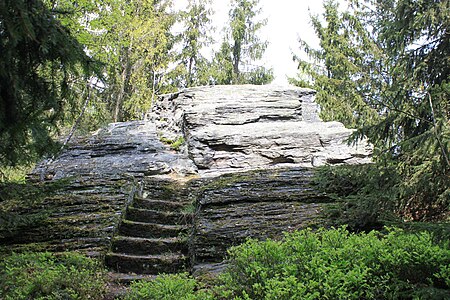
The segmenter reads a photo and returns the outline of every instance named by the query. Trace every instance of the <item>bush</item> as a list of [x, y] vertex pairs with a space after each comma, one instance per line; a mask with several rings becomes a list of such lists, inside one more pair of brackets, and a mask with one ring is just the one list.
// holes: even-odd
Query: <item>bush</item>
[[450, 251], [448, 244], [439, 246], [434, 244], [432, 236], [428, 233], [408, 234], [398, 229], [391, 229], [388, 234], [381, 236], [376, 232], [353, 234], [344, 228], [314, 232], [306, 230], [286, 235], [282, 241], [269, 240], [262, 242], [251, 240], [242, 245], [229, 249], [230, 261], [229, 268], [222, 278], [223, 282], [220, 292], [222, 298], [231, 299], [400, 299], [449, 299], [450, 295], [449, 275]]
[[213, 299], [212, 295], [208, 292], [200, 289], [196, 280], [185, 273], [177, 274], [161, 275], [152, 281], [134, 281], [130, 287], [130, 292], [125, 296], [125, 300], [201, 300]]
[[13, 254], [5, 258], [0, 264], [0, 299], [9, 300], [32, 299], [45, 299], [49, 300], [64, 299], [103, 299], [105, 292], [105, 281], [104, 272], [99, 262], [76, 253], [66, 253], [58, 255], [49, 253], [25, 253], [23, 254]]
[[313, 183], [318, 190], [326, 193], [327, 195], [335, 200], [337, 205], [331, 206], [327, 211], [327, 217], [329, 225], [336, 226], [347, 225], [351, 231], [369, 231], [374, 229], [379, 230], [385, 225], [387, 220], [397, 220], [395, 213], [399, 195], [398, 187], [398, 183], [400, 179], [395, 169], [386, 167], [379, 167], [373, 164], [368, 165], [334, 166], [333, 167], [325, 166], [318, 169], [313, 179]]

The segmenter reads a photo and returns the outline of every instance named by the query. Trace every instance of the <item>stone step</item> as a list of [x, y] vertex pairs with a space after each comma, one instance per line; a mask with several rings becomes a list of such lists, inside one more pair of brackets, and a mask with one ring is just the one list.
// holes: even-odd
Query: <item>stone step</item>
[[227, 269], [228, 266], [225, 260], [221, 262], [210, 262], [200, 263], [193, 266], [192, 270], [192, 274], [194, 277], [205, 276], [209, 276], [205, 278], [212, 278], [216, 277]]
[[163, 224], [179, 225], [184, 224], [189, 224], [192, 220], [192, 214], [187, 214], [176, 212], [163, 212], [154, 210], [142, 209], [133, 207], [129, 207], [126, 215], [126, 219], [131, 221], [152, 223]]
[[170, 252], [180, 252], [187, 253], [188, 247], [186, 241], [179, 238], [174, 237], [170, 238], [146, 238], [134, 237], [122, 236], [118, 236], [113, 239], [112, 244], [112, 251], [116, 253], [124, 253], [136, 255], [148, 255], [165, 253]]
[[107, 253], [105, 259], [105, 264], [117, 272], [124, 273], [149, 274], [172, 273], [181, 272], [187, 269], [189, 261], [188, 257], [179, 253], [175, 253], [159, 255], [134, 255], [115, 253]]
[[123, 236], [151, 238], [177, 237], [181, 234], [182, 235], [187, 235], [191, 229], [187, 226], [179, 225], [167, 225], [150, 223], [138, 222], [123, 220], [119, 228], [119, 234]]
[[189, 207], [190, 203], [188, 202], [180, 202], [163, 200], [155, 199], [148, 199], [140, 198], [136, 197], [133, 202], [133, 207], [143, 209], [153, 210], [164, 211], [178, 212], [183, 210], [187, 207]]
[[132, 283], [133, 281], [142, 280], [149, 281], [153, 280], [157, 278], [157, 275], [147, 274], [126, 273], [125, 273], [108, 272], [107, 276], [108, 276], [109, 281], [115, 283], [122, 285], [128, 285]]

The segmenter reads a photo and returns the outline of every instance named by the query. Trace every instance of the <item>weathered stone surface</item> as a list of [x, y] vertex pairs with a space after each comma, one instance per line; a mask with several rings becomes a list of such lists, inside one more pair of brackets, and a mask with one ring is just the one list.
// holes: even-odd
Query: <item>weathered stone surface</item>
[[276, 169], [224, 175], [218, 178], [210, 179], [201, 189], [198, 199], [200, 207], [194, 223], [193, 250], [196, 259], [195, 264], [209, 262], [220, 262], [225, 256], [228, 247], [242, 243], [248, 238], [279, 238], [283, 236], [283, 232], [291, 231], [311, 226], [318, 226], [321, 222], [320, 213], [330, 199], [312, 188], [311, 183], [312, 170], [305, 168], [289, 168], [287, 169]]
[[214, 171], [228, 169], [251, 169], [284, 164], [300, 166], [317, 166], [327, 164], [347, 164], [366, 163], [370, 161], [370, 148], [365, 142], [355, 146], [349, 146], [344, 142], [353, 132], [337, 122], [322, 122], [318, 116], [318, 107], [314, 102], [314, 90], [295, 88], [279, 88], [272, 86], [245, 86], [214, 86], [193, 88], [174, 94], [162, 96], [150, 117], [157, 125], [163, 136], [172, 139], [182, 135], [186, 141], [188, 155], [199, 169]]
[[[350, 164], [370, 162], [370, 148], [365, 142], [357, 146], [349, 146], [344, 142], [352, 131], [337, 122], [321, 122], [318, 116], [318, 107], [314, 102], [314, 90], [247, 85], [243, 86], [218, 86], [193, 88], [161, 97], [146, 121], [138, 121], [112, 124], [89, 137], [74, 139], [69, 147], [55, 160], [41, 162], [30, 175], [31, 180], [48, 182], [66, 178], [70, 179], [64, 190], [48, 197], [42, 202], [24, 210], [27, 214], [49, 209], [49, 214], [44, 221], [7, 240], [0, 240], [16, 250], [33, 244], [37, 249], [54, 251], [77, 250], [105, 255], [108, 266], [116, 271], [144, 273], [173, 272], [192, 267], [197, 271], [209, 269], [217, 271], [223, 269], [221, 262], [228, 247], [241, 243], [247, 238], [280, 238], [283, 232], [322, 224], [321, 213], [331, 200], [315, 190], [311, 183], [313, 167], [326, 164]], [[167, 143], [185, 140], [180, 151], [174, 151]]]
[[84, 177], [85, 182], [69, 181], [56, 189], [48, 192], [47, 196], [43, 199], [30, 204], [25, 207], [16, 207], [17, 212], [26, 217], [37, 215], [42, 215], [39, 219], [29, 224], [24, 228], [18, 228], [16, 234], [0, 232], [0, 245], [6, 246], [11, 251], [61, 251], [78, 250], [94, 256], [104, 253], [110, 246], [110, 241], [119, 223], [127, 203], [131, 201], [135, 190], [134, 185], [127, 180], [106, 181], [104, 180], [92, 181]]
[[[42, 201], [27, 207], [20, 208], [20, 213], [32, 216], [44, 211], [45, 215], [37, 222], [19, 230], [17, 235], [5, 234], [0, 233], [0, 242], [18, 251], [23, 248], [47, 251], [83, 250], [93, 255], [103, 254], [109, 250], [112, 236], [114, 235], [128, 205], [139, 192], [140, 182], [147, 176], [181, 176], [196, 172], [196, 167], [188, 158], [174, 151], [160, 141], [153, 123], [140, 121], [121, 123], [114, 123], [88, 137], [75, 139], [65, 151], [53, 161], [47, 160], [39, 164], [29, 176], [32, 182], [53, 182], [64, 178], [63, 187], [50, 194]], [[151, 193], [171, 193], [162, 183], [157, 182], [153, 188], [149, 189]], [[178, 223], [179, 216], [169, 213], [159, 216], [165, 219], [169, 218], [174, 223]], [[136, 209], [138, 214], [143, 212]], [[154, 217], [159, 213], [153, 212]]]
[[174, 172], [184, 175], [195, 173], [197, 169], [188, 158], [177, 153], [161, 142], [157, 134], [155, 125], [149, 122], [141, 121], [114, 123], [85, 139], [74, 140], [72, 144], [57, 158], [53, 161], [45, 161], [38, 165], [31, 175], [35, 179], [59, 179], [74, 176], [78, 178], [88, 177], [97, 179], [102, 178], [110, 179], [137, 178], [145, 176], [167, 174]]

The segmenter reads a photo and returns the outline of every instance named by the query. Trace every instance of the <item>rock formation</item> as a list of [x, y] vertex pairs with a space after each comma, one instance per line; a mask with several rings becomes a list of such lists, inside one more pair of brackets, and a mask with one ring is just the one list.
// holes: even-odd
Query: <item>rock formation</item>
[[370, 148], [366, 143], [350, 147], [345, 141], [352, 131], [337, 122], [322, 122], [318, 116], [318, 108], [314, 101], [314, 91], [306, 89], [248, 85], [244, 86], [216, 86], [192, 88], [161, 97], [149, 114], [147, 120], [112, 124], [89, 137], [76, 139], [56, 160], [42, 162], [29, 177], [37, 181], [52, 181], [69, 177], [70, 182], [64, 191], [46, 201], [57, 207], [54, 214], [49, 215], [44, 226], [73, 218], [74, 224], [69, 224], [51, 239], [29, 235], [11, 242], [17, 248], [19, 243], [46, 242], [44, 248], [61, 251], [61, 240], [63, 235], [73, 242], [66, 245], [66, 249], [82, 249], [89, 253], [105, 254], [107, 264], [116, 272], [154, 274], [161, 272], [173, 272], [185, 269], [200, 271], [204, 268], [211, 269], [224, 258], [227, 247], [243, 242], [248, 237], [261, 238], [282, 236], [282, 232], [322, 223], [321, 212], [330, 199], [313, 188], [310, 183], [316, 166], [327, 164], [347, 164], [368, 163], [370, 159]]
[[314, 102], [314, 91], [309, 89], [289, 88], [279, 88], [272, 86], [245, 86], [222, 86], [200, 87], [161, 97], [150, 117], [156, 124], [163, 136], [173, 140], [176, 136], [183, 136], [186, 141], [188, 155], [200, 170], [217, 171], [227, 169], [250, 169], [287, 164], [307, 167], [341, 163], [368, 163], [368, 149], [366, 143], [349, 148], [344, 141], [353, 132], [337, 122], [322, 122], [318, 116], [318, 107]]

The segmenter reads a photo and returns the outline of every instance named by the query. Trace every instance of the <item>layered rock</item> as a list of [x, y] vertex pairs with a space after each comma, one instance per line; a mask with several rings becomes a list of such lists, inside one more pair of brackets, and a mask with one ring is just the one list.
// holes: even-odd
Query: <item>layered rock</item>
[[65, 181], [49, 187], [49, 183], [42, 183], [36, 184], [35, 189], [41, 189], [45, 196], [37, 196], [33, 199], [27, 199], [23, 207], [16, 207], [13, 213], [20, 215], [27, 220], [25, 227], [17, 228], [12, 232], [0, 232], [0, 244], [5, 248], [0, 250], [15, 251], [54, 251], [59, 252], [77, 250], [92, 256], [98, 256], [105, 253], [110, 246], [110, 241], [115, 232], [123, 214], [125, 208], [132, 200], [136, 187], [132, 181], [124, 179], [110, 180], [96, 180], [86, 177], [79, 180]]
[[33, 215], [45, 211], [42, 221], [30, 226], [14, 237], [5, 239], [1, 244], [10, 244], [12, 249], [19, 250], [25, 247], [30, 250], [54, 251], [81, 250], [92, 255], [105, 254], [111, 248], [111, 241], [128, 207], [142, 188], [142, 183], [145, 178], [154, 176], [156, 181], [160, 177], [184, 176], [196, 172], [196, 167], [188, 158], [178, 153], [160, 141], [153, 123], [141, 121], [114, 123], [88, 137], [75, 139], [63, 153], [54, 160], [46, 160], [39, 164], [29, 176], [30, 180], [42, 184], [53, 182], [63, 179], [62, 185], [51, 192], [43, 201], [22, 209], [19, 213]]
[[173, 151], [161, 141], [157, 133], [155, 125], [151, 122], [141, 121], [131, 121], [133, 122], [114, 123], [86, 138], [74, 139], [68, 148], [54, 160], [47, 160], [39, 164], [31, 174], [31, 178], [42, 180], [68, 178], [68, 177], [83, 178], [89, 177], [95, 179], [104, 178], [110, 180], [127, 177], [132, 178], [141, 178], [145, 176], [170, 174], [168, 173], [191, 174], [196, 172], [196, 168], [189, 159]]
[[217, 86], [193, 88], [174, 94], [162, 96], [150, 117], [157, 125], [162, 134], [172, 139], [182, 135], [186, 141], [188, 155], [200, 170], [205, 170], [250, 169], [287, 164], [307, 167], [343, 163], [352, 164], [369, 162], [370, 147], [365, 143], [349, 147], [345, 142], [352, 132], [337, 122], [322, 122], [318, 116], [318, 107], [314, 102], [314, 90], [295, 88], [279, 88], [272, 86], [245, 86]]
[[[318, 107], [314, 102], [314, 90], [265, 86], [214, 86], [193, 88], [161, 97], [146, 120], [112, 124], [88, 137], [75, 139], [59, 157], [40, 163], [29, 177], [35, 181], [50, 182], [66, 178], [68, 182], [64, 189], [45, 199], [41, 208], [53, 208], [44, 222], [9, 241], [16, 248], [25, 243], [41, 243], [43, 250], [82, 250], [92, 253], [106, 254], [106, 261], [111, 268], [120, 272], [149, 273], [170, 272], [193, 267], [197, 269], [222, 261], [228, 247], [242, 242], [247, 238], [280, 238], [283, 232], [320, 224], [323, 220], [321, 212], [331, 200], [313, 188], [311, 181], [315, 166], [327, 164], [347, 164], [366, 163], [370, 161], [370, 148], [366, 143], [350, 147], [344, 142], [352, 132], [337, 122], [322, 122], [318, 116]], [[169, 146], [184, 141], [178, 152]]]
[[225, 255], [228, 247], [242, 243], [248, 238], [280, 238], [283, 232], [293, 231], [310, 226], [318, 226], [322, 224], [321, 212], [323, 208], [330, 200], [326, 195], [318, 192], [311, 185], [312, 170], [307, 168], [288, 168], [286, 169], [249, 171], [244, 173], [228, 174], [204, 181], [198, 196], [199, 209], [194, 224], [193, 249], [197, 264], [220, 262]]

